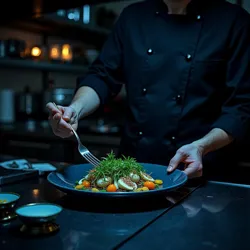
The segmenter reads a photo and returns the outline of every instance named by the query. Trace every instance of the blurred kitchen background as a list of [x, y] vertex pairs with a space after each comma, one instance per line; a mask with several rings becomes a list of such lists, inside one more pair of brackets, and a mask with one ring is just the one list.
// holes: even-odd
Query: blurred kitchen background
[[[0, 154], [10, 155], [23, 158], [34, 158], [46, 161], [59, 161], [73, 163], [79, 163], [83, 161], [77, 150], [75, 138], [61, 139], [53, 135], [47, 120], [48, 114], [45, 106], [47, 102], [52, 101], [60, 105], [70, 105], [78, 77], [84, 75], [92, 61], [97, 57], [101, 48], [123, 8], [136, 1], [86, 1], [50, 1], [29, 1], [5, 2], [6, 7], [1, 7], [0, 30]], [[95, 154], [100, 158], [112, 150], [116, 153], [119, 146], [120, 137], [124, 116], [124, 99], [126, 94], [123, 89], [116, 99], [105, 106], [104, 110], [99, 111], [80, 122], [78, 131], [84, 144]], [[245, 0], [239, 1], [229, 1], [241, 5], [250, 11], [250, 1]]]

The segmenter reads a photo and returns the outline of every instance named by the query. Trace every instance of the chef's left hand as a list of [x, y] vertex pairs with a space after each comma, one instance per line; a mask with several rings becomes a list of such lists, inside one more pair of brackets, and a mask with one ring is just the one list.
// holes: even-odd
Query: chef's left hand
[[170, 161], [169, 166], [167, 170], [169, 173], [174, 171], [178, 167], [180, 163], [184, 163], [185, 167], [184, 172], [187, 174], [188, 178], [202, 177], [202, 167], [203, 169], [202, 162], [202, 158], [203, 152], [202, 148], [197, 145], [197, 144], [192, 143], [190, 144], [185, 145], [178, 149], [175, 155]]

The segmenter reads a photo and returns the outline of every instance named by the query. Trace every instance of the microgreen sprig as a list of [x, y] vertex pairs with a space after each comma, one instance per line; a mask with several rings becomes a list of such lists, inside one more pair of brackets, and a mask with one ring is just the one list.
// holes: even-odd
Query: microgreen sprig
[[114, 153], [112, 152], [106, 156], [94, 170], [90, 171], [90, 173], [94, 178], [96, 180], [101, 178], [110, 177], [113, 179], [118, 180], [119, 178], [129, 176], [130, 173], [140, 174], [138, 173], [143, 172], [143, 168], [133, 157], [127, 157], [123, 156], [122, 158], [116, 158]]

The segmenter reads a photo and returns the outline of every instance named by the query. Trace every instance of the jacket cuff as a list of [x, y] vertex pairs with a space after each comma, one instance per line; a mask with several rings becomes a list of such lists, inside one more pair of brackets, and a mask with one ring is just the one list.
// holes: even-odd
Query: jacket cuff
[[110, 93], [108, 86], [100, 79], [95, 75], [88, 75], [85, 77], [79, 77], [77, 80], [77, 84], [75, 92], [77, 92], [78, 89], [84, 86], [92, 88], [97, 94], [99, 96], [101, 105], [105, 104], [107, 101], [109, 97]]
[[212, 129], [217, 128], [219, 128], [223, 130], [228, 134], [233, 137], [236, 141], [242, 140], [244, 136], [245, 132], [245, 129], [244, 122], [240, 119], [234, 116], [230, 115], [223, 115], [212, 125]]

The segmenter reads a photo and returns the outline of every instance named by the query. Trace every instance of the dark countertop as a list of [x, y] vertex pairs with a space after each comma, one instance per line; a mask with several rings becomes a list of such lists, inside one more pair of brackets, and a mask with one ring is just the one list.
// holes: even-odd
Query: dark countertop
[[[60, 225], [60, 232], [44, 237], [31, 237], [25, 236], [19, 232], [21, 222], [17, 219], [5, 224], [0, 224], [0, 250], [19, 249], [21, 245], [23, 249], [50, 249], [57, 250], [86, 249], [90, 250], [107, 249], [157, 249], [180, 250], [185, 249], [200, 250], [213, 249], [242, 250], [249, 249], [247, 237], [250, 231], [250, 218], [249, 214], [250, 200], [250, 186], [227, 183], [209, 182], [201, 186], [199, 181], [188, 182], [186, 186], [174, 192], [170, 192], [166, 197], [159, 198], [152, 200], [139, 200], [131, 202], [104, 200], [80, 200], [66, 195], [49, 184], [44, 177], [39, 177], [8, 185], [0, 187], [0, 192], [6, 191], [17, 192], [22, 196], [17, 206], [29, 203], [46, 201], [61, 205], [63, 209], [56, 222]], [[0, 156], [0, 160], [7, 159]]]
[[[59, 233], [44, 237], [29, 237], [22, 235], [19, 231], [22, 222], [17, 219], [5, 224], [0, 224], [0, 250], [19, 249], [21, 245], [25, 250], [34, 249], [50, 249], [57, 250], [86, 249], [91, 250], [106, 249], [115, 249], [117, 245], [121, 244], [136, 234], [174, 206], [175, 202], [168, 200], [164, 197], [153, 200], [141, 200], [126, 203], [122, 201], [103, 200], [98, 202], [97, 200], [80, 200], [66, 195], [49, 184], [44, 177], [38, 177], [18, 183], [7, 185], [0, 187], [0, 192], [15, 192], [21, 195], [18, 206], [29, 203], [46, 201], [61, 205], [64, 209], [57, 219], [57, 223], [61, 226]], [[169, 193], [169, 196], [179, 201], [183, 199], [199, 185], [190, 183], [177, 191]]]
[[141, 249], [151, 249], [160, 250], [164, 249], [173, 250], [185, 250], [183, 249], [202, 250], [213, 249], [242, 250], [249, 249], [250, 221], [249, 211], [250, 205], [250, 186], [242, 185], [232, 185], [228, 183], [223, 184], [214, 182], [210, 182], [196, 191], [179, 205], [175, 207], [166, 213], [135, 237], [122, 246], [120, 250]]

